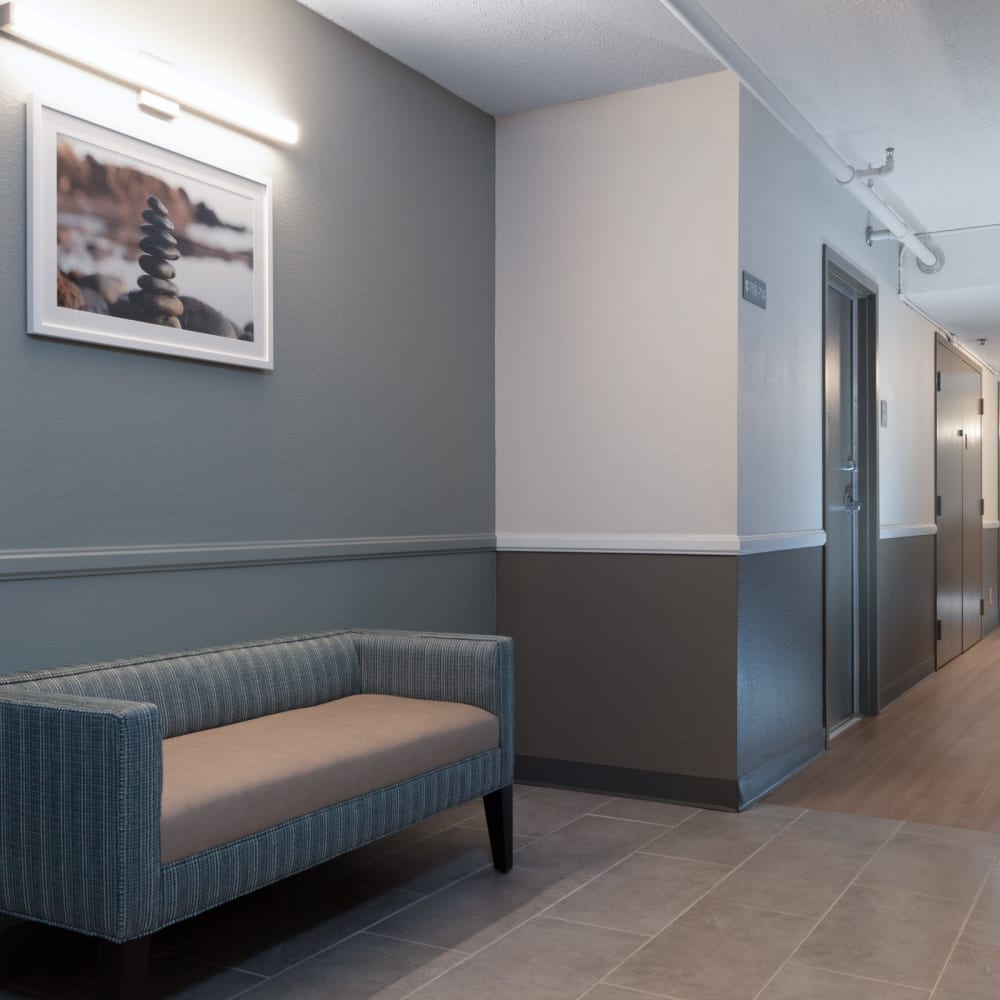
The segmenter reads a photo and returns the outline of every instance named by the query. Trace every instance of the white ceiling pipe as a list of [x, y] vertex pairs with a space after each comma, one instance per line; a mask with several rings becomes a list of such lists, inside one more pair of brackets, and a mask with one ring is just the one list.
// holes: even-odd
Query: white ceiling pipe
[[894, 237], [928, 267], [937, 265], [937, 255], [916, 236], [913, 228], [863, 180], [856, 178], [854, 169], [816, 130], [732, 38], [696, 0], [660, 0], [747, 88], [792, 134], [796, 136], [838, 181], [850, 190], [866, 209], [889, 229]]

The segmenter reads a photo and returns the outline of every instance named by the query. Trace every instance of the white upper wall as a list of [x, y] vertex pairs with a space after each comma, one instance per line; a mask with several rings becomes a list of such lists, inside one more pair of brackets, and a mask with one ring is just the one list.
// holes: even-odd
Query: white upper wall
[[816, 530], [823, 526], [822, 493], [823, 428], [822, 419], [822, 250], [825, 243], [878, 282], [879, 394], [888, 403], [888, 426], [879, 432], [880, 518], [882, 525], [928, 524], [934, 521], [934, 328], [898, 299], [898, 251], [895, 243], [864, 244], [866, 213], [749, 92], [740, 92], [740, 266], [767, 282], [767, 310], [739, 301], [739, 533], [746, 534]]
[[498, 534], [734, 535], [737, 523], [737, 305], [739, 85], [731, 74], [721, 73], [500, 118], [496, 130], [496, 417]]

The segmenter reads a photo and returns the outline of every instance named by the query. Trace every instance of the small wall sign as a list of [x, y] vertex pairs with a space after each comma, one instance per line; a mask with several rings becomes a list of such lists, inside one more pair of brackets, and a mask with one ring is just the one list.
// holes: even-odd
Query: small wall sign
[[763, 309], [766, 309], [766, 283], [748, 272], [744, 270], [742, 273], [742, 297], [749, 302]]

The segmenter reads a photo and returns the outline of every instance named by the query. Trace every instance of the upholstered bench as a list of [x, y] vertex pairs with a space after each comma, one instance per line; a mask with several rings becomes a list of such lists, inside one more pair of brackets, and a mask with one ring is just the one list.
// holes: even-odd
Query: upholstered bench
[[105, 971], [109, 997], [141, 997], [150, 937], [155, 931], [482, 795], [495, 868], [506, 872], [512, 865], [513, 679], [512, 643], [504, 638], [355, 630], [279, 639], [183, 653], [0, 676], [0, 912], [75, 930], [107, 941]]

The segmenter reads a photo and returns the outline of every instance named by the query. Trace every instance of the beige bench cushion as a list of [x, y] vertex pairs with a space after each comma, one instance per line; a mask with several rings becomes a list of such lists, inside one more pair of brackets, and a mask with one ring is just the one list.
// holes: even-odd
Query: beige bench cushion
[[298, 709], [164, 740], [161, 824], [161, 856], [164, 863], [182, 858], [499, 746], [498, 717], [478, 708], [463, 704], [379, 695], [354, 695], [308, 708]]

